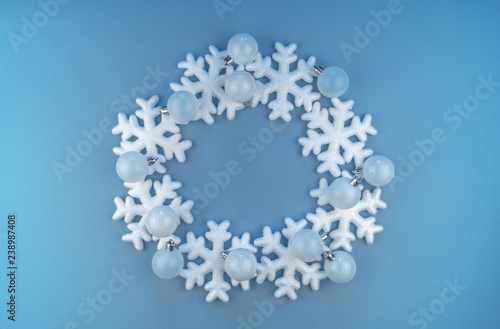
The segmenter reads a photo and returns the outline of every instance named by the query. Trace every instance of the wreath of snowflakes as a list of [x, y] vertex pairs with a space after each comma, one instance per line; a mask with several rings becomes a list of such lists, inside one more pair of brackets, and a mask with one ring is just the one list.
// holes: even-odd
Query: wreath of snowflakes
[[[352, 250], [351, 242], [357, 239], [363, 239], [369, 244], [374, 243], [374, 235], [382, 231], [382, 226], [376, 225], [374, 216], [363, 217], [367, 213], [375, 215], [378, 209], [386, 209], [386, 204], [381, 198], [381, 189], [377, 187], [371, 191], [365, 188], [357, 205], [349, 209], [335, 209], [329, 203], [327, 197], [328, 179], [321, 178], [316, 189], [310, 190], [310, 196], [316, 198], [318, 207], [304, 219], [296, 221], [288, 217], [284, 218], [285, 227], [279, 232], [273, 232], [269, 226], [264, 227], [262, 235], [252, 242], [249, 233], [245, 233], [240, 237], [234, 236], [228, 231], [230, 221], [219, 222], [207, 221], [208, 231], [201, 237], [189, 232], [184, 243], [175, 235], [163, 238], [152, 236], [145, 227], [145, 216], [151, 208], [161, 205], [169, 205], [187, 225], [193, 222], [192, 208], [194, 204], [191, 200], [183, 201], [177, 192], [181, 185], [165, 173], [161, 181], [146, 180], [136, 183], [123, 183], [129, 192], [125, 199], [118, 197], [114, 199], [116, 209], [113, 220], [123, 219], [130, 232], [122, 236], [123, 241], [132, 243], [137, 250], [142, 250], [145, 242], [157, 241], [157, 249], [165, 248], [168, 240], [172, 239], [189, 261], [179, 275], [185, 279], [185, 288], [190, 291], [195, 285], [203, 286], [207, 292], [206, 301], [211, 302], [218, 299], [226, 303], [229, 299], [228, 292], [232, 286], [240, 285], [244, 291], [250, 288], [250, 280], [241, 282], [228, 279], [224, 272], [222, 251], [243, 248], [255, 253], [261, 248], [262, 255], [254, 279], [259, 285], [266, 280], [273, 281], [277, 288], [274, 294], [276, 298], [287, 296], [294, 301], [297, 297], [297, 290], [303, 285], [309, 285], [314, 290], [318, 290], [320, 281], [327, 277], [318, 261], [306, 263], [296, 258], [289, 247], [289, 242], [296, 232], [308, 226], [315, 232], [328, 231], [331, 239], [330, 248], [334, 250], [341, 248], [348, 252]], [[291, 120], [290, 111], [303, 106], [306, 112], [300, 118], [307, 122], [307, 136], [299, 139], [304, 157], [314, 153], [320, 163], [317, 169], [318, 173], [330, 173], [333, 179], [340, 176], [351, 177], [349, 173], [341, 170], [341, 166], [353, 162], [357, 168], [374, 152], [364, 146], [368, 135], [376, 135], [377, 131], [371, 124], [371, 116], [367, 114], [362, 119], [352, 111], [354, 102], [331, 98], [331, 107], [323, 108], [318, 101], [321, 95], [313, 90], [311, 83], [315, 75], [315, 57], [297, 60], [296, 44], [284, 45], [278, 42], [275, 46], [276, 52], [264, 58], [259, 53], [253, 62], [245, 66], [237, 66], [236, 70], [248, 70], [257, 79], [265, 77], [267, 82], [256, 80], [257, 88], [249, 106], [266, 104], [270, 110], [269, 119]], [[137, 98], [136, 103], [140, 108], [128, 117], [123, 113], [118, 113], [118, 123], [111, 132], [121, 136], [122, 142], [112, 150], [117, 156], [129, 151], [136, 151], [159, 159], [149, 168], [149, 174], [167, 172], [163, 163], [174, 158], [181, 163], [186, 160], [185, 153], [192, 145], [191, 141], [182, 139], [179, 124], [173, 118], [161, 114], [157, 95], [147, 99]], [[186, 90], [197, 96], [200, 103], [199, 111], [194, 119], [213, 125], [215, 115], [225, 114], [229, 120], [234, 119], [236, 112], [248, 105], [232, 100], [223, 89], [225, 78], [235, 70], [232, 66], [226, 66], [224, 60], [228, 53], [210, 45], [208, 55], [196, 58], [190, 52], [178, 67], [186, 70], [179, 83], [170, 83], [173, 91]], [[351, 225], [356, 227], [356, 236], [350, 231]], [[336, 221], [339, 225], [331, 232], [332, 226]], [[206, 240], [210, 241], [211, 249], [205, 246]], [[207, 274], [211, 274], [211, 281], [206, 281]], [[270, 94], [274, 94], [273, 100], [269, 101]], [[301, 283], [296, 279], [299, 272]], [[293, 95], [294, 104], [289, 100]], [[282, 236], [287, 240], [282, 244]], [[272, 259], [266, 256], [273, 254]]]

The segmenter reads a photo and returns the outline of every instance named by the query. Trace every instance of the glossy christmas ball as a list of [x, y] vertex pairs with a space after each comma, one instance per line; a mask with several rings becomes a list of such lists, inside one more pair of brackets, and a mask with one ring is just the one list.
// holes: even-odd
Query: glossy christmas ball
[[353, 258], [349, 253], [342, 251], [334, 251], [335, 260], [331, 261], [327, 259], [325, 262], [324, 267], [326, 273], [329, 279], [337, 283], [346, 283], [350, 281], [355, 276], [356, 272], [356, 264]]
[[229, 41], [227, 48], [228, 55], [232, 58], [236, 64], [241, 65], [245, 65], [252, 62], [256, 58], [258, 51], [258, 45], [255, 39], [251, 35], [244, 33], [240, 33], [233, 36]]
[[200, 104], [196, 97], [192, 93], [185, 91], [177, 91], [169, 97], [167, 104], [168, 113], [174, 120], [180, 123], [186, 123], [194, 119], [198, 112]]
[[163, 205], [152, 208], [147, 214], [145, 220], [146, 227], [149, 233], [152, 235], [160, 238], [169, 236], [169, 235], [173, 234], [180, 222], [179, 218], [172, 208]]
[[349, 83], [349, 79], [346, 72], [342, 69], [338, 67], [328, 67], [322, 71], [317, 80], [317, 85], [320, 92], [323, 95], [330, 98], [338, 97], [345, 93], [348, 87]]
[[341, 177], [334, 180], [331, 184], [328, 189], [328, 194], [329, 202], [336, 208], [343, 209], [347, 209], [351, 208], [356, 205], [359, 201], [361, 197], [361, 189], [356, 186], [356, 187], [351, 184], [351, 179], [345, 177]]
[[253, 277], [256, 272], [257, 268], [257, 260], [254, 254], [250, 250], [239, 248], [234, 250], [229, 253], [225, 260], [225, 270], [228, 275], [234, 280], [239, 281], [244, 281], [249, 280]]
[[251, 99], [254, 95], [256, 89], [256, 85], [254, 77], [249, 73], [245, 71], [235, 71], [226, 78], [225, 85], [225, 90], [228, 95], [233, 99], [239, 102], [245, 102]]
[[374, 186], [383, 186], [391, 182], [395, 174], [395, 170], [393, 162], [388, 158], [384, 156], [380, 155], [375, 155], [370, 157], [364, 162], [363, 167], [363, 178], [370, 184]]
[[180, 273], [182, 269], [184, 264], [184, 260], [182, 254], [176, 249], [170, 251], [164, 250], [158, 250], [154, 255], [152, 259], [152, 268], [154, 273], [159, 277], [163, 279], [170, 279], [176, 277]]
[[145, 155], [135, 151], [130, 151], [122, 154], [118, 159], [116, 165], [116, 171], [120, 178], [126, 182], [131, 183], [135, 183], [144, 180], [148, 173], [149, 167], [148, 161]]
[[310, 262], [319, 259], [323, 251], [323, 242], [319, 234], [309, 229], [302, 229], [296, 233], [292, 238], [290, 243], [292, 252], [295, 257], [305, 262]]

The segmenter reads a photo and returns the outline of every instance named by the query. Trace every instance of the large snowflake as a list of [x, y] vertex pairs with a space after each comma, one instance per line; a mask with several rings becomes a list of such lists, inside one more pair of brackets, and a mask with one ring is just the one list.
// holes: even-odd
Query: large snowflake
[[[127, 118], [125, 113], [118, 113], [118, 124], [112, 129], [112, 133], [116, 135], [121, 134], [122, 140], [119, 147], [114, 147], [113, 151], [117, 156], [129, 151], [142, 152], [144, 149], [146, 157], [155, 157], [159, 159], [149, 168], [149, 175], [156, 171], [164, 174], [166, 170], [162, 163], [175, 157], [180, 162], [185, 162], [185, 150], [190, 148], [192, 144], [189, 140], [180, 141], [182, 137], [179, 133], [178, 123], [172, 117], [160, 114], [160, 107], [155, 106], [159, 100], [158, 96], [154, 96], [147, 100], [139, 98], [135, 101], [141, 108]], [[155, 122], [157, 116], [161, 116], [159, 123]], [[159, 149], [163, 149], [163, 154]]]
[[[200, 102], [200, 108], [198, 113], [194, 120], [202, 120], [211, 125], [214, 121], [213, 115], [217, 113], [219, 115], [225, 112], [228, 119], [230, 120], [234, 119], [236, 111], [245, 108], [244, 104], [236, 101], [227, 95], [223, 88], [227, 76], [234, 72], [233, 66], [224, 66], [224, 59], [227, 55], [227, 51], [220, 51], [214, 46], [209, 46], [210, 53], [202, 57], [195, 58], [191, 53], [186, 55], [186, 60], [179, 63], [177, 67], [185, 69], [184, 75], [181, 79], [181, 84], [171, 82], [170, 87], [175, 91], [183, 90], [188, 91], [195, 95], [202, 94], [197, 98]], [[242, 67], [237, 68], [242, 70]]]
[[[186, 253], [189, 260], [194, 260], [200, 257], [204, 262], [199, 265], [194, 262], [188, 262], [187, 268], [182, 271], [180, 275], [186, 279], [186, 289], [191, 290], [196, 283], [199, 286], [204, 285], [205, 290], [209, 291], [206, 297], [206, 302], [211, 302], [218, 299], [224, 302], [228, 302], [229, 298], [227, 292], [231, 287], [229, 283], [224, 280], [224, 259], [221, 255], [224, 250], [224, 243], [231, 238], [231, 233], [227, 231], [230, 225], [230, 221], [224, 221], [220, 224], [217, 224], [213, 221], [206, 222], [210, 231], [205, 234], [206, 239], [212, 243], [212, 249], [208, 249], [205, 245], [205, 238], [201, 236], [196, 238], [192, 231], [188, 233], [186, 238], [187, 242], [179, 247], [179, 251]], [[232, 245], [229, 251], [239, 248], [247, 249], [254, 253], [258, 250], [250, 242], [250, 234], [244, 233], [241, 239], [233, 236]], [[249, 290], [249, 280], [240, 282], [231, 279], [233, 286], [241, 285], [243, 290]], [[210, 273], [212, 274], [211, 280], [205, 284], [205, 276]]]
[[[354, 159], [355, 164], [358, 168], [368, 156], [373, 155], [373, 150], [365, 148], [365, 142], [367, 138], [367, 134], [376, 135], [377, 133], [376, 129], [371, 126], [371, 117], [368, 113], [362, 120], [351, 111], [354, 102], [350, 100], [343, 102], [337, 98], [330, 99], [334, 107], [328, 109], [322, 108], [319, 102], [314, 103], [312, 111], [301, 116], [303, 120], [308, 121], [307, 137], [300, 138], [299, 142], [303, 147], [302, 156], [308, 156], [311, 151], [316, 155], [318, 160], [322, 162], [317, 169], [318, 173], [323, 173], [328, 171], [335, 177], [340, 176], [341, 172], [339, 166], [350, 162]], [[322, 151], [323, 145], [327, 145], [327, 149]], [[318, 133], [315, 129], [319, 129], [322, 133]], [[355, 137], [359, 141], [352, 141]], [[329, 120], [331, 115], [333, 121]]]
[[[330, 245], [331, 250], [342, 248], [348, 252], [352, 251], [351, 241], [355, 241], [355, 235], [350, 231], [351, 223], [356, 227], [356, 235], [358, 239], [364, 238], [368, 244], [374, 243], [374, 234], [381, 232], [383, 227], [375, 224], [376, 217], [370, 216], [365, 218], [359, 213], [366, 211], [372, 214], [376, 214], [378, 209], [386, 209], [386, 203], [380, 199], [381, 189], [377, 187], [373, 192], [364, 190], [360, 201], [353, 207], [349, 209], [341, 209], [335, 208], [331, 211], [327, 211], [320, 207], [316, 208], [316, 212], [307, 214], [306, 217], [313, 225], [313, 230], [317, 231], [322, 230], [330, 233], [330, 236], [333, 240]], [[329, 204], [327, 193], [328, 185], [326, 178], [321, 178], [319, 182], [319, 188], [311, 191], [310, 196], [318, 198], [317, 204], [321, 206]], [[334, 230], [330, 232], [331, 226], [333, 222], [338, 222], [338, 227]], [[342, 176], [350, 178], [349, 174], [344, 171]]]
[[[299, 107], [303, 105], [306, 111], [310, 111], [312, 107], [312, 103], [320, 98], [320, 94], [316, 92], [312, 92], [312, 85], [308, 84], [302, 87], [296, 83], [302, 81], [309, 83], [313, 81], [314, 73], [315, 57], [309, 57], [307, 61], [300, 59], [295, 70], [290, 70], [290, 65], [297, 61], [297, 56], [294, 52], [298, 45], [292, 43], [288, 47], [278, 42], [275, 45], [276, 52], [272, 55], [273, 60], [278, 64], [278, 69], [273, 68], [271, 58], [269, 57], [262, 58], [260, 52], [257, 56], [256, 60], [245, 67], [248, 71], [253, 71], [255, 78], [260, 78], [265, 77], [270, 80], [266, 84], [258, 83], [257, 93], [252, 102], [253, 107], [259, 101], [265, 105], [268, 101], [269, 95], [275, 92], [276, 98], [267, 105], [272, 111], [269, 116], [269, 119], [273, 120], [280, 117], [286, 121], [290, 121], [291, 117], [290, 113], [295, 107]], [[293, 95], [294, 99], [295, 105], [288, 100], [288, 95]]]
[[[171, 200], [169, 205], [182, 220], [187, 223], [192, 223], [193, 219], [190, 211], [194, 204], [191, 200], [182, 203], [182, 198], [174, 191], [181, 187], [181, 182], [172, 181], [170, 175], [164, 175], [162, 182], [156, 180], [153, 185], [151, 179], [136, 183], [124, 183], [125, 187], [130, 189], [127, 196], [124, 200], [116, 196], [114, 200], [117, 208], [113, 216], [114, 221], [124, 218], [125, 223], [128, 223], [127, 227], [131, 232], [122, 236], [122, 240], [133, 243], [137, 250], [143, 250], [143, 241], [148, 242], [152, 239], [159, 240], [158, 244], [158, 248], [163, 248], [169, 239], [173, 239], [177, 243], [181, 242], [179, 238], [175, 236], [171, 236], [160, 239], [151, 235], [147, 230], [145, 226], [145, 216], [151, 209], [157, 206], [164, 205], [167, 200]], [[137, 217], [141, 217], [138, 222], [131, 222]], [[152, 187], [154, 188], [154, 194], [151, 193]], [[137, 199], [140, 203], [135, 203]]]
[[[255, 240], [255, 246], [263, 247], [262, 252], [265, 255], [273, 253], [278, 257], [272, 260], [265, 256], [261, 257], [261, 265], [258, 269], [257, 282], [261, 283], [266, 279], [273, 281], [278, 288], [273, 295], [277, 298], [287, 296], [294, 301], [297, 297], [296, 290], [300, 288], [301, 284], [295, 277], [296, 271], [301, 274], [302, 285], [310, 285], [313, 290], [318, 290], [320, 280], [325, 279], [326, 275], [323, 271], [319, 271], [321, 267], [320, 263], [314, 263], [308, 264], [296, 258], [289, 247], [289, 243], [295, 233], [306, 227], [307, 221], [303, 219], [298, 222], [293, 221], [291, 218], [285, 218], [286, 227], [282, 231], [283, 236], [288, 240], [287, 246], [281, 245], [281, 234], [278, 232], [272, 233], [270, 227], [266, 226], [263, 231], [263, 237], [259, 238]], [[282, 276], [276, 279], [276, 275], [278, 270], [283, 270]]]

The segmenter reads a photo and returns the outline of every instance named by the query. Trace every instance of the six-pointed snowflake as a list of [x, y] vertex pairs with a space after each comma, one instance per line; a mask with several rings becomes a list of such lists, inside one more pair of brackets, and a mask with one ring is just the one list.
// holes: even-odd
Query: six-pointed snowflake
[[[141, 108], [127, 118], [126, 114], [122, 113], [118, 113], [118, 124], [111, 130], [114, 135], [121, 134], [122, 140], [119, 147], [114, 147], [113, 151], [117, 156], [129, 151], [141, 152], [146, 149], [146, 157], [157, 157], [158, 159], [149, 169], [149, 175], [156, 171], [164, 174], [166, 170], [162, 163], [175, 157], [180, 162], [185, 162], [185, 150], [190, 148], [192, 144], [189, 140], [180, 141], [181, 137], [177, 123], [174, 119], [167, 115], [162, 115], [160, 112], [160, 107], [155, 106], [159, 100], [158, 96], [154, 96], [147, 100], [139, 98], [135, 101]], [[159, 124], [156, 124], [155, 117], [161, 115], [161, 120]], [[163, 149], [164, 155], [159, 152], [160, 147]], [[138, 119], [143, 120], [141, 124]], [[171, 136], [164, 136], [169, 133]]]
[[[286, 295], [294, 301], [297, 297], [296, 290], [300, 288], [301, 284], [295, 277], [296, 272], [301, 273], [302, 285], [310, 285], [313, 290], [318, 290], [320, 280], [326, 278], [326, 274], [320, 270], [321, 266], [320, 263], [314, 263], [308, 264], [296, 258], [289, 247], [289, 243], [295, 233], [306, 227], [307, 221], [303, 219], [298, 222], [293, 221], [291, 218], [285, 218], [286, 227], [282, 231], [283, 236], [288, 240], [287, 246], [281, 245], [281, 234], [278, 232], [272, 233], [270, 227], [266, 226], [263, 231], [263, 237], [259, 238], [255, 240], [255, 246], [263, 247], [262, 252], [264, 255], [273, 253], [279, 256], [274, 261], [265, 256], [261, 257], [261, 267], [258, 268], [257, 282], [261, 283], [266, 279], [273, 281], [278, 288], [274, 294], [277, 299]], [[276, 279], [276, 272], [283, 269], [283, 275]]]
[[[151, 236], [145, 226], [145, 216], [151, 209], [157, 206], [164, 205], [166, 200], [172, 200], [168, 206], [172, 208], [177, 215], [186, 223], [192, 223], [193, 219], [190, 211], [194, 204], [192, 199], [182, 203], [182, 198], [178, 196], [175, 190], [181, 187], [181, 183], [172, 181], [170, 176], [164, 174], [162, 182], [148, 180], [136, 183], [124, 183], [125, 187], [129, 188], [128, 196], [124, 200], [116, 196], [114, 200], [117, 209], [113, 216], [114, 221], [124, 218], [125, 223], [128, 223], [127, 227], [131, 232], [122, 236], [122, 240], [128, 242], [132, 242], [137, 250], [143, 250], [143, 241], [148, 242], [152, 239], [159, 240], [159, 244], [158, 248], [164, 247], [167, 241], [172, 238], [177, 243], [181, 242], [177, 237], [171, 236], [160, 239]], [[141, 217], [138, 222], [132, 222], [137, 216]], [[152, 186], [154, 189], [154, 195], [150, 194]], [[139, 203], [134, 202], [138, 199]]]
[[[205, 237], [200, 237], [196, 238], [192, 231], [188, 233], [186, 238], [187, 242], [179, 247], [179, 251], [186, 253], [189, 260], [193, 260], [199, 257], [205, 261], [200, 265], [193, 262], [188, 262], [187, 268], [182, 271], [180, 275], [186, 279], [186, 289], [191, 290], [196, 283], [199, 286], [204, 285], [205, 290], [209, 291], [206, 297], [206, 302], [213, 302], [216, 298], [226, 303], [229, 299], [227, 292], [231, 287], [229, 283], [224, 280], [224, 259], [221, 255], [224, 250], [224, 243], [231, 238], [231, 234], [227, 230], [230, 224], [229, 221], [225, 221], [220, 224], [216, 224], [213, 220], [206, 223], [210, 231], [205, 234], [206, 239], [212, 243], [212, 249], [208, 249], [205, 245]], [[250, 236], [246, 232], [241, 239], [233, 237], [231, 250], [239, 248], [247, 249], [255, 253], [257, 250], [254, 246], [250, 244]], [[240, 282], [231, 280], [234, 287], [241, 283], [243, 290], [249, 290], [249, 280]], [[205, 284], [205, 277], [208, 273], [212, 274], [211, 280]]]
[[[183, 90], [188, 91], [195, 95], [201, 94], [198, 99], [200, 102], [200, 108], [198, 113], [194, 120], [202, 120], [211, 125], [214, 121], [213, 115], [217, 113], [219, 115], [225, 112], [228, 119], [230, 120], [234, 119], [236, 111], [246, 107], [243, 103], [235, 101], [227, 95], [223, 87], [227, 76], [234, 72], [233, 66], [224, 66], [224, 59], [227, 55], [226, 51], [220, 51], [214, 46], [209, 47], [210, 54], [205, 55], [205, 58], [199, 57], [195, 60], [194, 56], [190, 53], [186, 55], [186, 60], [178, 64], [179, 68], [187, 69], [184, 73], [185, 77], [181, 77], [181, 84], [171, 82], [170, 87], [175, 91]], [[191, 81], [190, 77], [196, 78], [197, 81]], [[205, 70], [205, 61], [208, 66], [208, 70]], [[218, 101], [217, 108], [214, 101]], [[242, 70], [242, 67], [237, 68]]]
[[[369, 244], [373, 243], [374, 239], [374, 234], [381, 232], [383, 227], [375, 224], [375, 217], [372, 216], [365, 218], [359, 214], [365, 210], [371, 214], [376, 214], [378, 209], [386, 209], [386, 203], [380, 199], [381, 192], [381, 188], [375, 188], [373, 192], [364, 190], [360, 201], [353, 207], [349, 209], [343, 209], [335, 208], [331, 211], [327, 211], [321, 207], [316, 208], [316, 212], [307, 214], [306, 217], [313, 225], [313, 230], [317, 231], [322, 230], [330, 233], [330, 236], [333, 240], [329, 247], [333, 250], [341, 248], [349, 252], [352, 251], [351, 241], [355, 241], [355, 236], [350, 230], [351, 223], [356, 226], [356, 235], [358, 239], [365, 238], [365, 241]], [[317, 204], [321, 206], [329, 204], [327, 194], [328, 184], [326, 178], [321, 178], [319, 182], [319, 188], [311, 191], [310, 196], [318, 198]], [[333, 222], [338, 222], [338, 227], [334, 230], [330, 232], [331, 226]], [[344, 177], [351, 177], [347, 172], [343, 172]]]
[[[365, 148], [365, 142], [367, 138], [367, 134], [376, 135], [377, 132], [375, 128], [371, 126], [371, 117], [368, 113], [362, 120], [351, 111], [354, 101], [347, 101], [343, 102], [337, 98], [330, 99], [334, 107], [321, 109], [319, 102], [314, 103], [312, 111], [301, 116], [303, 120], [308, 121], [307, 137], [300, 138], [299, 142], [303, 147], [302, 156], [308, 156], [311, 151], [316, 155], [318, 160], [322, 162], [317, 169], [318, 173], [323, 173], [328, 171], [335, 177], [340, 176], [341, 172], [339, 166], [350, 162], [353, 158], [357, 167], [361, 166], [365, 158], [373, 154], [373, 150]], [[323, 145], [328, 145], [327, 149], [322, 151]], [[355, 136], [359, 141], [351, 141]], [[346, 126], [348, 120], [351, 120], [349, 126]], [[320, 129], [322, 133], [318, 133], [315, 129]], [[329, 120], [331, 115], [333, 122]]]
[[[271, 57], [262, 58], [260, 52], [257, 56], [256, 60], [245, 67], [248, 71], [253, 71], [255, 78], [267, 77], [270, 81], [264, 84], [259, 83], [252, 105], [255, 106], [259, 101], [263, 104], [267, 103], [270, 94], [275, 93], [277, 97], [267, 105], [272, 111], [268, 118], [272, 120], [280, 118], [286, 121], [290, 121], [291, 117], [290, 112], [296, 107], [304, 106], [305, 110], [309, 112], [312, 107], [312, 103], [320, 98], [320, 94], [316, 92], [312, 92], [312, 86], [308, 84], [301, 88], [297, 83], [299, 81], [312, 82], [314, 75], [314, 67], [316, 59], [312, 56], [306, 61], [300, 59], [295, 70], [290, 70], [290, 65], [297, 61], [297, 56], [293, 53], [298, 45], [292, 43], [288, 47], [278, 42], [274, 45], [277, 52], [272, 55], [273, 60], [278, 63], [278, 70], [274, 69], [271, 64]], [[287, 99], [289, 94], [294, 96], [295, 106]]]

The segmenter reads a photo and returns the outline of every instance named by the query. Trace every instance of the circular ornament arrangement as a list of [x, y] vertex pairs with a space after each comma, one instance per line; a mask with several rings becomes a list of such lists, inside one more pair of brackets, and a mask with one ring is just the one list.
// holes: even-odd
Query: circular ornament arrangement
[[[363, 217], [363, 213], [375, 214], [387, 205], [380, 199], [381, 187], [389, 183], [394, 176], [394, 165], [387, 157], [373, 154], [373, 150], [365, 147], [366, 135], [376, 135], [377, 131], [371, 124], [371, 115], [365, 115], [363, 119], [351, 112], [353, 101], [342, 101], [338, 98], [347, 90], [349, 83], [347, 73], [339, 67], [323, 68], [317, 65], [315, 57], [297, 60], [296, 45], [275, 44], [276, 52], [270, 57], [262, 57], [255, 39], [248, 34], [240, 33], [231, 38], [224, 52], [213, 46], [209, 47], [210, 54], [195, 59], [191, 53], [177, 66], [185, 71], [180, 83], [171, 83], [172, 93], [164, 107], [157, 106], [159, 99], [156, 95], [147, 100], [139, 98], [135, 101], [141, 108], [131, 115], [118, 113], [118, 123], [111, 132], [116, 135], [121, 134], [122, 142], [112, 150], [119, 157], [116, 164], [116, 172], [129, 190], [126, 199], [115, 198], [116, 209], [113, 220], [124, 219], [130, 232], [122, 237], [122, 241], [131, 242], [137, 250], [143, 250], [144, 242], [157, 241], [157, 250], [152, 259], [152, 271], [161, 279], [172, 279], [179, 275], [186, 280], [185, 286], [189, 291], [194, 285], [203, 286], [207, 292], [206, 301], [211, 302], [217, 299], [226, 302], [232, 285], [248, 290], [253, 279], [260, 284], [266, 280], [273, 281], [278, 288], [273, 295], [277, 298], [286, 296], [295, 301], [300, 285], [310, 285], [313, 290], [318, 290], [320, 281], [327, 278], [337, 283], [345, 283], [352, 280], [357, 270], [356, 263], [350, 253], [352, 240], [364, 238], [369, 245], [383, 228], [375, 223], [375, 216]], [[290, 111], [302, 106], [306, 112], [300, 118], [307, 122], [307, 136], [299, 139], [304, 157], [314, 153], [320, 163], [317, 173], [331, 173], [332, 181], [321, 178], [317, 189], [310, 191], [310, 195], [317, 199], [318, 208], [299, 221], [285, 217], [285, 227], [279, 232], [272, 232], [269, 226], [264, 227], [262, 236], [251, 242], [248, 231], [240, 237], [234, 236], [228, 231], [229, 221], [219, 223], [209, 220], [205, 237], [189, 232], [184, 243], [174, 234], [181, 221], [187, 224], [194, 222], [191, 210], [194, 204], [191, 200], [183, 201], [176, 191], [182, 185], [165, 175], [160, 182], [145, 178], [155, 172], [165, 174], [164, 163], [175, 158], [180, 162], [185, 162], [185, 151], [191, 147], [191, 141], [181, 140], [180, 127], [192, 121], [202, 120], [208, 124], [214, 124], [214, 116], [225, 113], [229, 120], [234, 119], [236, 112], [247, 107], [267, 104], [271, 112], [268, 119], [291, 121]], [[331, 99], [332, 107], [322, 108], [319, 101], [321, 94]], [[352, 175], [339, 167], [352, 162], [356, 165]], [[374, 187], [371, 191], [363, 186], [363, 179]], [[262, 248], [260, 262], [256, 259], [257, 247]], [[311, 84], [315, 77], [319, 93], [315, 92]], [[356, 237], [350, 230], [351, 225], [356, 226]], [[211, 242], [211, 248], [205, 247], [205, 238]], [[211, 273], [211, 280], [205, 283], [205, 276]], [[339, 225], [332, 231], [332, 225], [335, 221]], [[282, 234], [288, 242], [282, 245]], [[297, 271], [301, 277], [301, 283], [296, 278]], [[271, 93], [275, 98], [268, 102]], [[203, 262], [193, 262], [200, 257]], [[328, 247], [324, 242], [332, 240]], [[288, 99], [293, 96], [294, 104]]]

